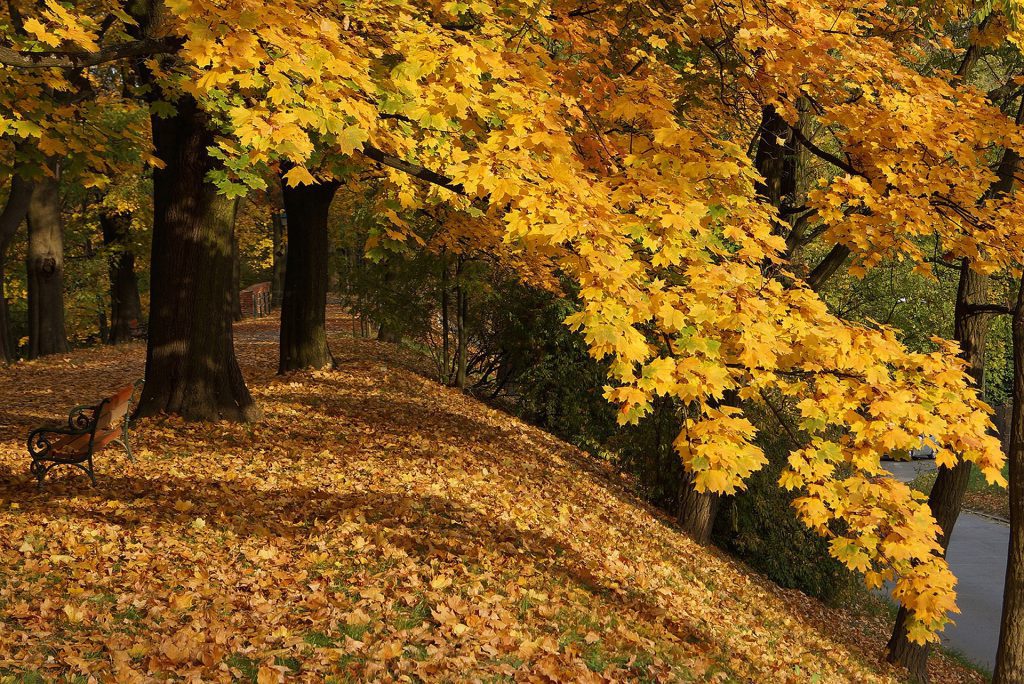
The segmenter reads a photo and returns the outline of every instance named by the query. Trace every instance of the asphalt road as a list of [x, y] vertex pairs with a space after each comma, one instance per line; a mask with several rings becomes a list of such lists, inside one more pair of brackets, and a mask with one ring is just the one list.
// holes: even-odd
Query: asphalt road
[[[970, 513], [961, 513], [953, 532], [947, 557], [950, 566], [957, 579], [957, 601], [962, 613], [953, 616], [955, 624], [947, 627], [941, 636], [945, 645], [958, 651], [974, 662], [990, 669], [994, 666], [998, 638], [1009, 535], [1009, 528], [1006, 524]], [[922, 470], [934, 469], [934, 461], [886, 462], [882, 464], [900, 480], [911, 481]]]

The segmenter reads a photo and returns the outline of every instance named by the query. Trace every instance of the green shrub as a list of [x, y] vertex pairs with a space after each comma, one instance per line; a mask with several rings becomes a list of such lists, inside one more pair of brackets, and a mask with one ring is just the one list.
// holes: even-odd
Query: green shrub
[[723, 502], [713, 533], [714, 541], [781, 586], [795, 589], [833, 604], [859, 585], [859, 577], [828, 554], [828, 541], [799, 521], [791, 504], [800, 493], [784, 491], [778, 484], [778, 479], [791, 447], [785, 435], [763, 430], [760, 445], [769, 459], [769, 464], [749, 479], [747, 490]]

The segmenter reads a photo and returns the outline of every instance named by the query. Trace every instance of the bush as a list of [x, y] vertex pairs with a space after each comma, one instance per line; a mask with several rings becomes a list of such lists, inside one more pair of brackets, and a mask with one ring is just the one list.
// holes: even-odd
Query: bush
[[761, 432], [760, 444], [770, 463], [749, 479], [747, 490], [723, 502], [713, 533], [714, 541], [781, 586], [798, 590], [833, 604], [860, 585], [858, 576], [829, 555], [828, 541], [799, 521], [791, 504], [800, 493], [784, 491], [777, 483], [791, 446], [785, 433], [765, 431]]

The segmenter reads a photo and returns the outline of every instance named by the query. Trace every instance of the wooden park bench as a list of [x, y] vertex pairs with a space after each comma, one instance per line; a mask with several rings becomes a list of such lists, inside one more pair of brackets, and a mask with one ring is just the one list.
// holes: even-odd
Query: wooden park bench
[[69, 414], [66, 427], [41, 427], [32, 431], [28, 438], [28, 450], [32, 459], [29, 472], [37, 479], [40, 489], [48, 472], [59, 465], [68, 465], [78, 468], [87, 474], [94, 486], [93, 456], [110, 444], [117, 443], [124, 449], [130, 461], [134, 461], [130, 443], [131, 416], [136, 392], [141, 386], [141, 380], [122, 388], [97, 404], [74, 407]]

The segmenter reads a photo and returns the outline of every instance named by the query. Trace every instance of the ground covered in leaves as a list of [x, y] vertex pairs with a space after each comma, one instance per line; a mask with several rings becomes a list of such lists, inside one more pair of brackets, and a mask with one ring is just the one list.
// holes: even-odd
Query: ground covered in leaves
[[[885, 627], [825, 608], [797, 593], [783, 591], [719, 553], [696, 546], [638, 502], [616, 476], [565, 444], [416, 373], [416, 360], [391, 346], [350, 338], [340, 312], [332, 311], [338, 370], [276, 377], [276, 329], [270, 320], [238, 325], [237, 347], [248, 381], [265, 414], [258, 425], [187, 424], [175, 419], [146, 419], [137, 425], [138, 461], [131, 465], [113, 448], [98, 456], [98, 487], [72, 469], [59, 474], [39, 493], [28, 477], [24, 438], [30, 426], [59, 419], [73, 405], [99, 398], [143, 373], [144, 347], [87, 350], [0, 370], [0, 681], [161, 681], [622, 681], [887, 682], [899, 679], [877, 662]], [[971, 674], [937, 658], [935, 682], [970, 681]]]

